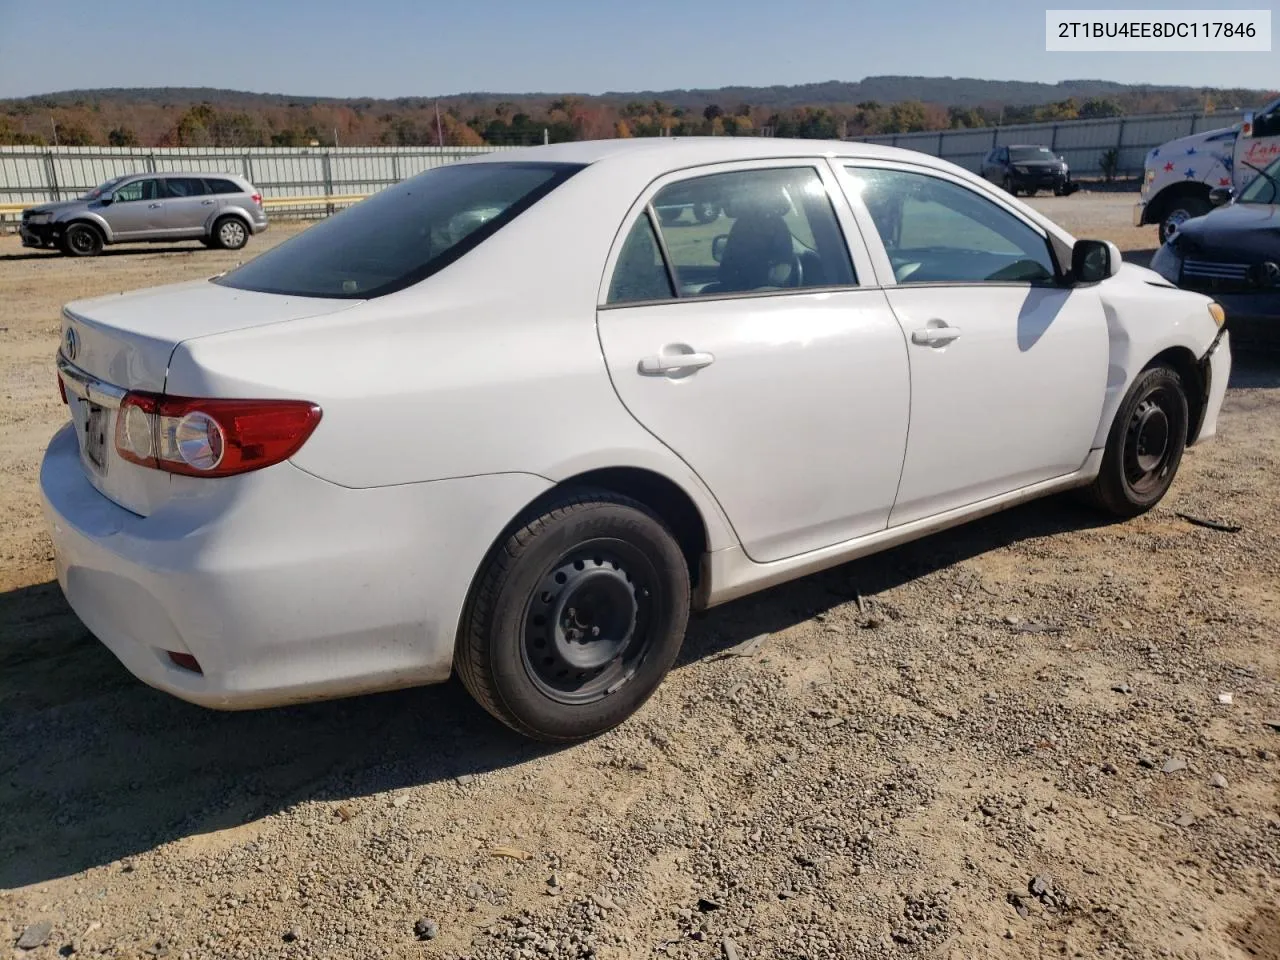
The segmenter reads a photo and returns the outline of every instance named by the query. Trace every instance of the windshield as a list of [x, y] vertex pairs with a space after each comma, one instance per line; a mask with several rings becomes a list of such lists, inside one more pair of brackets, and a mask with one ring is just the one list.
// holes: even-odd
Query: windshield
[[1274, 204], [1278, 202], [1277, 198], [1280, 193], [1280, 157], [1260, 173], [1256, 170], [1249, 169], [1254, 178], [1244, 189], [1238, 199], [1237, 203]]
[[435, 273], [465, 254], [582, 168], [578, 164], [481, 162], [444, 165], [392, 186], [321, 222], [214, 281], [238, 289], [298, 296], [362, 299], [381, 296], [407, 287]]
[[122, 176], [106, 181], [82, 196], [81, 199], [88, 200], [92, 200], [97, 199], [105, 193], [110, 191], [115, 185], [126, 178]]
[[1010, 159], [1015, 162], [1038, 161], [1052, 161], [1058, 158], [1046, 147], [1010, 147]]

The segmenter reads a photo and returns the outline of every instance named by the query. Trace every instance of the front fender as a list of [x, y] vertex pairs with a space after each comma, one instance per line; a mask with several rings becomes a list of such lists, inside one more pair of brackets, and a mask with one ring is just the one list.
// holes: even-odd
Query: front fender
[[1208, 310], [1211, 299], [1203, 295], [1174, 288], [1158, 275], [1147, 269], [1126, 264], [1119, 274], [1099, 285], [1099, 295], [1108, 327], [1109, 353], [1106, 395], [1093, 444], [1094, 448], [1104, 447], [1116, 412], [1137, 375], [1159, 355], [1173, 349], [1187, 350], [1194, 364], [1206, 354], [1220, 331]]
[[74, 222], [89, 222], [96, 226], [102, 233], [107, 243], [114, 242], [114, 233], [106, 219], [96, 212], [88, 209], [82, 209], [58, 215], [53, 222], [63, 228]]

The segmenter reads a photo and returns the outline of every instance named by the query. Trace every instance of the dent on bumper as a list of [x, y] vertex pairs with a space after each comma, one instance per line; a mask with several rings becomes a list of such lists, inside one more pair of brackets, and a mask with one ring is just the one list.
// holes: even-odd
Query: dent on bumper
[[[472, 577], [493, 539], [512, 515], [549, 486], [542, 478], [515, 473], [356, 491], [310, 476], [288, 463], [224, 481], [194, 480], [208, 486], [192, 496], [175, 481], [174, 498], [148, 518], [132, 514], [102, 496], [83, 477], [74, 432], [68, 427], [56, 434], [42, 463], [40, 479], [44, 509], [54, 544], [58, 578], [69, 603], [83, 622], [141, 681], [209, 708], [244, 709], [437, 682], [449, 677], [458, 620]], [[203, 674], [173, 665], [169, 650], [195, 655]]]
[[1225, 330], [1207, 358], [1209, 378], [1209, 388], [1203, 417], [1194, 444], [1198, 444], [1216, 435], [1218, 418], [1225, 396], [1230, 376], [1232, 359], [1230, 343], [1230, 334]]

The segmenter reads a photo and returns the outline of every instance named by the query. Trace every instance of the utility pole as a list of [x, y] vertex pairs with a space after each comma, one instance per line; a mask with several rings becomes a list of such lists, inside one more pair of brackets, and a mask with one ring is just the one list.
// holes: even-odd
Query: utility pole
[[50, 118], [53, 134], [54, 146], [56, 147], [59, 145], [58, 140], [58, 133], [56, 121], [51, 113]]
[[333, 131], [334, 135], [334, 144], [335, 148], [339, 147], [339, 142], [338, 129], [336, 126]]
[[444, 147], [440, 114], [438, 100], [435, 103], [435, 110], [438, 146]]

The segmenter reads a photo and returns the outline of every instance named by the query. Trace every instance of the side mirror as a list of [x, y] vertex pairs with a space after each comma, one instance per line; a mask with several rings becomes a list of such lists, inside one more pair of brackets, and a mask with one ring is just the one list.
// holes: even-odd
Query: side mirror
[[728, 234], [721, 234], [713, 237], [711, 248], [711, 254], [713, 259], [718, 263], [722, 262], [725, 248], [729, 238]]
[[1209, 196], [1210, 203], [1216, 207], [1227, 205], [1234, 199], [1234, 190], [1230, 187], [1218, 187], [1211, 190]]
[[1119, 248], [1111, 241], [1085, 240], [1077, 240], [1072, 249], [1072, 261], [1071, 272], [1074, 284], [1089, 284], [1096, 283], [1118, 274], [1123, 262]]
[[100, 203], [103, 205], [110, 205], [113, 201], [113, 195], [108, 193], [109, 194], [104, 194], [98, 198]]
[[1241, 134], [1242, 137], [1251, 137], [1253, 134], [1253, 130], [1255, 115], [1253, 111], [1247, 111], [1243, 116]]

